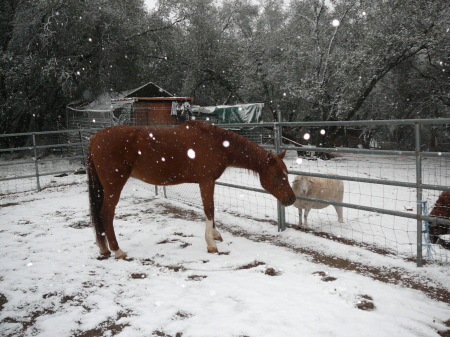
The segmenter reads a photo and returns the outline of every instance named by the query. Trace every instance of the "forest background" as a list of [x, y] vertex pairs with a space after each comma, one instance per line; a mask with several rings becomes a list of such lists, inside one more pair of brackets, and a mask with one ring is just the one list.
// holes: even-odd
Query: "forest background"
[[274, 121], [279, 110], [284, 121], [322, 120], [365, 120], [370, 119], [450, 117], [450, 7], [447, 0], [292, 0], [287, 3], [279, 0], [233, 0], [229, 1], [193, 0], [159, 0], [150, 10], [143, 0], [4, 0], [0, 2], [0, 133], [9, 133], [48, 130], [64, 125], [66, 105], [80, 105], [107, 91], [121, 91], [138, 87], [150, 81], [179, 96], [193, 97], [197, 105], [208, 105], [265, 102], [264, 121]]

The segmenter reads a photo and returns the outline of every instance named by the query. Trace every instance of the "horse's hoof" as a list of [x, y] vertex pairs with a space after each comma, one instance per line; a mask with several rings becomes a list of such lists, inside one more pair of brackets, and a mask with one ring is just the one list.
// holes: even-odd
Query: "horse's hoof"
[[221, 236], [222, 235], [217, 235], [219, 236], [215, 236], [213, 237], [215, 241], [219, 241], [222, 242], [223, 240]]
[[127, 254], [125, 253], [123, 254], [117, 255], [116, 254], [115, 259], [121, 259], [125, 260], [127, 258]]
[[217, 247], [209, 247], [207, 249], [209, 254], [210, 253], [217, 253], [217, 254], [219, 253]]
[[111, 254], [112, 253], [108, 250], [104, 251], [100, 251], [100, 254], [104, 257], [109, 257]]
[[118, 259], [126, 259], [127, 255], [127, 254], [120, 249], [114, 252], [115, 254], [115, 258]]

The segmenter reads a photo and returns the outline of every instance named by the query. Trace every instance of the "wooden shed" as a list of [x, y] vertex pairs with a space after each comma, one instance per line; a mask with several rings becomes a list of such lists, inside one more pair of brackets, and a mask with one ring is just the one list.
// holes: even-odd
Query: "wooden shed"
[[134, 98], [134, 101], [132, 111], [132, 120], [134, 125], [176, 125], [188, 120], [190, 115], [189, 108], [185, 103], [193, 102], [193, 99], [184, 97], [156, 97], [154, 98], [146, 97]]
[[125, 102], [131, 102], [131, 123], [134, 125], [177, 125], [189, 119], [191, 115], [190, 110], [190, 104], [194, 98], [182, 97], [176, 97], [169, 93], [165, 90], [153, 83], [149, 82], [143, 86], [132, 91], [122, 98], [110, 100], [115, 105], [119, 105]]

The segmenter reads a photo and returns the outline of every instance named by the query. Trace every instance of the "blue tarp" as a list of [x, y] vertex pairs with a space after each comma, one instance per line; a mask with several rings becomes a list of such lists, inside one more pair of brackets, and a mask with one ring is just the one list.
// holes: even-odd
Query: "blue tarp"
[[205, 107], [198, 107], [193, 109], [193, 112], [196, 113], [215, 115], [218, 117], [218, 123], [225, 123], [229, 124], [238, 123], [259, 123], [262, 118], [262, 109], [264, 105], [263, 103], [251, 103], [253, 104], [228, 105]]

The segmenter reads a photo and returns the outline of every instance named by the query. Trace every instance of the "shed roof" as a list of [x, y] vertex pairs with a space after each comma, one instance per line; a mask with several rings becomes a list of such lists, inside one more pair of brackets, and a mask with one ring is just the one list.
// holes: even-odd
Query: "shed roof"
[[174, 96], [162, 88], [152, 82], [150, 82], [138, 88], [132, 90], [123, 98], [136, 98], [147, 97], [145, 98], [154, 97], [172, 97]]
[[[76, 108], [76, 110], [100, 110], [109, 111], [113, 109], [118, 108], [130, 102], [141, 100], [164, 100], [187, 101], [191, 101], [194, 99], [182, 97], [175, 97], [167, 91], [152, 82], [148, 82], [140, 87], [129, 90], [117, 92], [106, 92], [99, 96], [88, 104], [84, 104]], [[69, 108], [73, 109], [75, 108], [71, 107]]]

